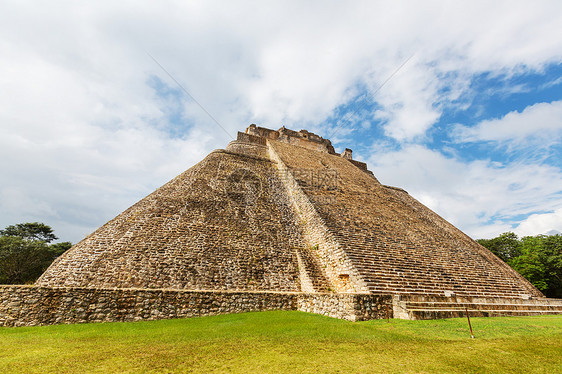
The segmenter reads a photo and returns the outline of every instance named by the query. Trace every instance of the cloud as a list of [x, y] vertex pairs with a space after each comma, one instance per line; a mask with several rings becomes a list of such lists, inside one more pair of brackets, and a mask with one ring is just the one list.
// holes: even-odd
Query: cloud
[[[388, 87], [383, 86], [377, 95], [377, 102], [383, 108], [375, 113], [375, 119], [384, 121], [384, 128], [386, 135], [400, 141], [408, 140], [424, 134], [440, 117], [441, 111], [438, 107], [433, 105], [436, 99], [441, 99], [437, 93], [440, 87], [440, 81], [434, 76], [434, 72], [428, 72], [426, 67], [417, 65], [409, 69], [405, 66], [405, 72], [399, 72], [389, 80]], [[435, 78], [428, 80], [428, 76]]]
[[558, 85], [562, 84], [562, 76], [554, 80], [546, 83], [540, 86], [540, 89], [545, 89], [553, 87], [557, 85]]
[[549, 234], [549, 232], [562, 232], [562, 207], [549, 213], [533, 214], [519, 224], [513, 231], [520, 236], [533, 236], [539, 234]]
[[84, 136], [72, 135], [74, 139], [66, 144], [57, 144], [55, 140], [45, 139], [45, 142], [20, 142], [11, 137], [0, 137], [0, 158], [11, 162], [3, 162], [3, 177], [0, 188], [1, 227], [14, 223], [30, 221], [43, 221], [54, 227], [59, 237], [76, 242], [97, 227], [201, 159], [204, 154], [209, 152], [210, 134], [194, 132], [183, 139], [170, 140], [166, 133], [154, 130], [126, 128], [99, 130], [94, 134], [84, 131]]
[[[0, 183], [0, 226], [39, 219], [53, 225], [61, 238], [75, 241], [178, 173], [191, 166], [214, 148], [224, 148], [230, 139], [146, 54], [146, 50], [233, 136], [252, 121], [270, 127], [308, 128], [322, 133], [332, 129], [334, 120], [323, 128], [318, 125], [361, 96], [377, 106], [374, 123], [381, 120], [385, 134], [398, 143], [422, 142], [447, 105], [467, 105], [455, 101], [471, 90], [471, 77], [479, 73], [516, 74], [559, 62], [562, 55], [562, 36], [552, 31], [559, 29], [560, 2], [474, 2], [461, 4], [449, 2], [399, 2], [309, 3], [285, 1], [258, 5], [254, 2], [136, 2], [134, 6], [128, 3], [103, 1], [77, 4], [3, 2], [0, 8], [0, 165], [4, 173]], [[387, 78], [413, 53], [414, 57], [379, 90]], [[444, 164], [446, 171], [455, 164], [436, 156], [430, 161]], [[464, 191], [466, 206], [475, 195]], [[395, 156], [403, 160], [411, 147]], [[498, 204], [498, 211], [510, 210]], [[402, 181], [400, 175], [388, 179]], [[436, 174], [437, 181], [448, 182]], [[155, 86], [155, 76], [162, 86]], [[343, 130], [342, 139], [350, 137]]]
[[[405, 189], [414, 197], [474, 238], [488, 237], [512, 230], [522, 217], [537, 212], [562, 208], [561, 192], [562, 188], [562, 179], [558, 168], [545, 165], [524, 163], [503, 165], [496, 162], [481, 160], [465, 162], [453, 157], [447, 157], [440, 153], [420, 145], [410, 145], [401, 150], [391, 152], [375, 150], [369, 161], [371, 169], [382, 183], [398, 186]], [[562, 226], [558, 225], [548, 229], [562, 230]]]
[[522, 112], [513, 111], [500, 118], [496, 119], [485, 120], [472, 127], [462, 126], [457, 126], [455, 130], [455, 135], [456, 141], [461, 142], [495, 141], [500, 142], [510, 141], [511, 145], [530, 141], [534, 139], [538, 145], [547, 146], [558, 140], [562, 137], [562, 101], [556, 101], [549, 103], [539, 103], [526, 107]]

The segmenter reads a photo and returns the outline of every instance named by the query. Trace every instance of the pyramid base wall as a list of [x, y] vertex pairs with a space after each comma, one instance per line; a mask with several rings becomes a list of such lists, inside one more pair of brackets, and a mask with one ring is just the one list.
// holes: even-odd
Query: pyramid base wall
[[356, 294], [334, 294], [273, 292], [219, 291], [174, 290], [162, 289], [113, 289], [91, 288], [65, 288], [0, 285], [0, 326], [10, 327], [82, 323], [131, 321], [183, 318], [256, 311], [285, 310], [298, 310], [354, 321], [386, 318], [387, 313], [392, 313], [392, 295]]
[[46, 287], [6, 285], [0, 287], [0, 326], [9, 327], [63, 324], [152, 320], [195, 317], [258, 311], [285, 310], [297, 310], [352, 321], [392, 318], [418, 320], [463, 317], [467, 314], [474, 317], [562, 314], [562, 299], [529, 299], [453, 297], [439, 297], [432, 295], [351, 294], [282, 292], [223, 291], [172, 290], [168, 289], [141, 289]]

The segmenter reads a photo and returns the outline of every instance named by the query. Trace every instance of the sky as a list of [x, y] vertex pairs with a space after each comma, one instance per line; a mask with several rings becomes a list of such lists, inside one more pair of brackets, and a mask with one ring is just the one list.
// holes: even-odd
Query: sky
[[200, 1], [148, 1], [42, 2], [0, 0], [0, 227], [23, 222], [41, 221], [53, 227], [60, 240], [76, 242], [216, 149], [223, 148], [252, 122], [267, 128], [307, 129], [331, 140], [338, 152], [351, 147], [355, 159], [365, 161], [381, 183], [402, 188], [473, 238], [490, 238], [511, 230], [521, 236], [562, 232], [562, 2], [558, 1]]

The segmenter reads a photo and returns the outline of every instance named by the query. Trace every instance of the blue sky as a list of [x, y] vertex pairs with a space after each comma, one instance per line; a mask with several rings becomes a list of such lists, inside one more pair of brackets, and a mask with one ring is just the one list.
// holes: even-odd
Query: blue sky
[[[472, 161], [485, 158], [500, 162], [512, 162], [522, 157], [526, 159], [533, 157], [558, 167], [562, 167], [561, 145], [557, 138], [541, 145], [531, 144], [526, 153], [510, 151], [510, 144], [493, 144], [485, 140], [461, 141], [457, 140], [459, 126], [472, 127], [485, 120], [498, 119], [511, 112], [522, 112], [528, 107], [538, 103], [551, 103], [562, 99], [562, 63], [552, 63], [544, 66], [544, 70], [539, 72], [522, 70], [519, 74], [494, 76], [487, 72], [474, 76], [471, 81], [469, 89], [456, 101], [434, 104], [444, 106], [439, 118], [417, 143], [424, 144], [429, 148], [446, 154], [453, 147], [457, 157], [465, 161]], [[376, 141], [384, 141], [395, 149], [400, 149], [401, 142], [386, 134], [384, 130], [385, 120], [369, 118], [371, 114], [380, 108], [370, 96], [363, 86], [356, 97], [335, 109], [333, 115], [323, 123], [336, 129], [324, 134], [328, 137], [341, 131], [346, 132], [352, 127], [353, 131], [347, 139], [359, 150], [367, 153], [370, 145]], [[447, 83], [447, 78], [443, 78], [443, 83]]]
[[0, 168], [0, 226], [38, 220], [51, 225], [63, 240], [77, 241], [217, 148], [222, 148], [251, 122], [270, 128], [308, 129], [332, 140], [337, 150], [352, 148], [356, 159], [364, 160], [382, 183], [401, 187], [474, 238], [492, 237], [509, 230], [523, 236], [562, 231], [562, 4], [558, 1], [383, 2], [369, 1], [345, 2], [281, 1], [258, 5], [250, 1], [217, 2], [209, 1], [116, 2], [35, 4], [8, 1], [0, 4]]

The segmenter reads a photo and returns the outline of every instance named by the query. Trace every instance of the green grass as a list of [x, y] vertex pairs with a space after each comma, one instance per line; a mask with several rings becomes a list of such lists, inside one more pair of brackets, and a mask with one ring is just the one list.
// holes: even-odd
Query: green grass
[[382, 320], [353, 323], [300, 312], [263, 312], [174, 320], [126, 323], [89, 324], [15, 328], [0, 328], [0, 372], [46, 373], [51, 372], [77, 373], [90, 372], [108, 373], [119, 372], [283, 372], [306, 373], [424, 372], [491, 373], [498, 372], [521, 373], [562, 373], [562, 317], [551, 316], [533, 317], [471, 318], [476, 338], [471, 340], [466, 319], [423, 321]]

